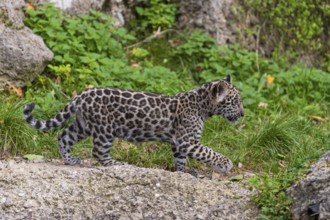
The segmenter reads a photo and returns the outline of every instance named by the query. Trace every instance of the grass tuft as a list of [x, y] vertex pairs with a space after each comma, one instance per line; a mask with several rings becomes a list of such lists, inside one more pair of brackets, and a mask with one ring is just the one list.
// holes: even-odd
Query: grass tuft
[[23, 118], [23, 102], [17, 102], [13, 104], [5, 102], [0, 102], [0, 151], [8, 152], [12, 155], [18, 155], [27, 153], [34, 153], [43, 155], [47, 157], [53, 157], [58, 154], [56, 145], [55, 134], [51, 132], [40, 135], [40, 132], [33, 128], [28, 125]]
[[37, 136], [36, 131], [30, 128], [28, 124], [23, 120], [22, 107], [23, 106], [21, 102], [11, 105], [4, 102], [0, 102], [0, 149], [4, 151], [8, 151], [16, 155], [19, 151], [26, 150], [27, 147], [32, 147]]
[[253, 148], [253, 149], [258, 151], [263, 158], [264, 159], [271, 157], [275, 155], [283, 155], [287, 154], [296, 146], [299, 141], [296, 139], [300, 137], [298, 129], [297, 131], [297, 125], [296, 118], [292, 116], [284, 115], [278, 115], [273, 119], [269, 119], [258, 125], [261, 127], [256, 127], [255, 133], [251, 135], [248, 139], [246, 143], [247, 147]]

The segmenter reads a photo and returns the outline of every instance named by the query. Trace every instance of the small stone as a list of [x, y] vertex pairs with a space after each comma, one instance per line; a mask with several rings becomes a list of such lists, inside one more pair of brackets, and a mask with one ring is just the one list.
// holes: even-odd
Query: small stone
[[4, 197], [1, 199], [1, 203], [5, 203], [7, 199], [8, 198]]
[[9, 207], [15, 205], [15, 203], [9, 198], [7, 198], [4, 204], [5, 207]]
[[23, 206], [26, 208], [38, 207], [39, 205], [37, 201], [32, 199], [28, 199], [24, 204]]
[[195, 215], [196, 219], [201, 220], [205, 219], [205, 216], [203, 214], [199, 213], [197, 215], [196, 213], [196, 217]]

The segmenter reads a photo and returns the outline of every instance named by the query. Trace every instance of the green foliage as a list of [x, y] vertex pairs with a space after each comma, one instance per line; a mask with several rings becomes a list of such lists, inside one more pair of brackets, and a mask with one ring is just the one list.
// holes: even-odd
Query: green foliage
[[[190, 73], [195, 80], [201, 83], [212, 80], [219, 79], [225, 75], [230, 74], [233, 76], [235, 84], [238, 87], [242, 94], [245, 106], [250, 109], [257, 107], [258, 103], [268, 101], [274, 103], [280, 103], [284, 100], [291, 105], [291, 101], [295, 101], [302, 98], [306, 103], [319, 103], [324, 102], [326, 106], [329, 106], [330, 96], [328, 92], [330, 85], [330, 75], [322, 70], [311, 68], [304, 68], [297, 65], [287, 68], [282, 67], [270, 60], [260, 57], [256, 57], [256, 54], [240, 48], [236, 45], [228, 46], [217, 46], [214, 40], [209, 36], [199, 32], [192, 32], [189, 36], [182, 44], [173, 49], [173, 60], [181, 60], [185, 66], [190, 66]], [[277, 109], [278, 104], [272, 106]]]
[[286, 195], [285, 190], [292, 184], [295, 179], [292, 174], [288, 173], [284, 173], [272, 178], [270, 175], [266, 175], [256, 176], [250, 179], [250, 183], [252, 187], [257, 188], [260, 193], [254, 197], [254, 201], [258, 204], [262, 206], [261, 208], [261, 212], [259, 216], [260, 219], [290, 219], [288, 209], [292, 202], [291, 198]]
[[[150, 62], [145, 62], [137, 67], [130, 66], [124, 46], [136, 39], [123, 28], [114, 28], [111, 22], [111, 18], [99, 12], [92, 11], [88, 14], [75, 17], [66, 14], [60, 10], [55, 8], [52, 4], [45, 4], [37, 10], [28, 10], [25, 22], [36, 33], [43, 37], [45, 42], [55, 54], [54, 58], [48, 66], [46, 70], [47, 75], [40, 75], [33, 84], [29, 85], [26, 98], [30, 101], [35, 100], [47, 112], [51, 110], [50, 103], [58, 105], [56, 102], [63, 102], [68, 99], [71, 95], [84, 89], [88, 86], [110, 86], [121, 87], [129, 89], [138, 89], [152, 92], [170, 94], [185, 89], [186, 85], [180, 81], [174, 72], [162, 67], [154, 66]], [[148, 55], [148, 51], [142, 48], [133, 48], [132, 54], [132, 58], [141, 61]], [[165, 81], [162, 79], [165, 74], [167, 77], [166, 85], [172, 86], [165, 86]]]
[[28, 10], [25, 24], [32, 28], [34, 32], [42, 37], [47, 45], [55, 54], [54, 59], [46, 71], [53, 76], [58, 77], [66, 93], [75, 89], [81, 89], [85, 87], [86, 83], [98, 85], [105, 79], [105, 74], [102, 70], [104, 59], [116, 59], [120, 60], [125, 59], [125, 54], [123, 49], [123, 45], [135, 39], [133, 36], [129, 35], [125, 29], [121, 28], [117, 29], [112, 26], [111, 18], [99, 12], [92, 11], [87, 15], [82, 15], [78, 17], [72, 17], [63, 13], [61, 10], [57, 9], [51, 4], [46, 4], [37, 10]]
[[273, 42], [273, 46], [282, 52], [286, 50], [296, 53], [296, 55], [300, 55], [298, 50], [312, 52], [324, 56], [328, 52], [329, 46], [329, 34], [328, 27], [330, 23], [330, 6], [327, 1], [319, 0], [281, 0], [277, 1], [269, 0], [264, 1], [258, 0], [243, 0], [244, 4], [249, 8], [253, 8], [262, 21], [264, 21], [261, 39], [261, 43]]
[[143, 7], [136, 7], [136, 12], [138, 16], [138, 18], [133, 25], [139, 30], [145, 31], [145, 29], [153, 30], [157, 30], [159, 28], [164, 30], [170, 28], [174, 25], [175, 17], [177, 9], [177, 5], [167, 0], [150, 0], [149, 2], [148, 0], [148, 5]]

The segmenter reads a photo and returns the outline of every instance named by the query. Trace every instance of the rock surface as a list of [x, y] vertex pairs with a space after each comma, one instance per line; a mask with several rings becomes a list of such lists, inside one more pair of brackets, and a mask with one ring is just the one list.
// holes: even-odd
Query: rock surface
[[293, 199], [293, 205], [291, 209], [292, 214], [294, 219], [298, 219], [303, 220], [311, 219], [328, 220], [330, 219], [330, 151], [321, 157], [321, 158], [317, 163], [312, 166], [307, 175], [307, 176], [293, 186], [288, 189], [288, 193]]
[[247, 34], [247, 29], [252, 30], [259, 26], [259, 21], [252, 11], [244, 9], [241, 1], [237, 0], [183, 0], [179, 2], [179, 17], [176, 25], [180, 29], [200, 29], [212, 36], [220, 45], [229, 44], [238, 44], [250, 50], [260, 50], [263, 54], [265, 49], [259, 45], [257, 37], [251, 34]]
[[67, 1], [59, 0], [36, 0], [35, 3], [52, 2], [56, 5], [55, 6], [68, 12], [75, 15], [87, 13], [91, 10], [95, 10], [105, 12], [111, 16], [115, 19], [113, 25], [117, 27], [123, 26], [131, 16], [131, 11], [128, 6], [132, 1], [116, 0], [65, 0]]
[[257, 215], [257, 209], [251, 205], [249, 201], [250, 191], [242, 187], [239, 183], [200, 179], [185, 173], [134, 167], [129, 165], [106, 167], [93, 167], [84, 165], [78, 166], [65, 166], [54, 162], [48, 163], [17, 162], [11, 161], [0, 161], [0, 219], [113, 219], [218, 219], [255, 219]]
[[24, 15], [22, 11], [24, 4], [24, 0], [2, 0], [0, 3], [0, 74], [0, 89], [3, 89], [7, 85], [19, 87], [26, 85], [26, 83], [34, 79], [37, 75], [43, 71], [48, 61], [49, 61], [53, 58], [53, 54], [45, 45], [42, 39], [38, 36], [32, 33], [31, 29], [24, 27], [23, 20]]
[[1, 0], [0, 3], [0, 23], [2, 23], [15, 29], [20, 29], [24, 27], [23, 18], [24, 18], [24, 14], [22, 10], [25, 4], [23, 0]]

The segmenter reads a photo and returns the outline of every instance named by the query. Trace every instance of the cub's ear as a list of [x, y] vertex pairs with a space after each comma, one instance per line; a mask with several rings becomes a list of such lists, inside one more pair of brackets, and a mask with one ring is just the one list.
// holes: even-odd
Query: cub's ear
[[212, 96], [214, 101], [218, 103], [218, 102], [222, 102], [224, 100], [228, 93], [229, 89], [227, 84], [223, 82], [219, 81], [212, 86], [211, 90]]
[[230, 83], [231, 83], [231, 77], [232, 76], [228, 75], [223, 79], [226, 81]]

